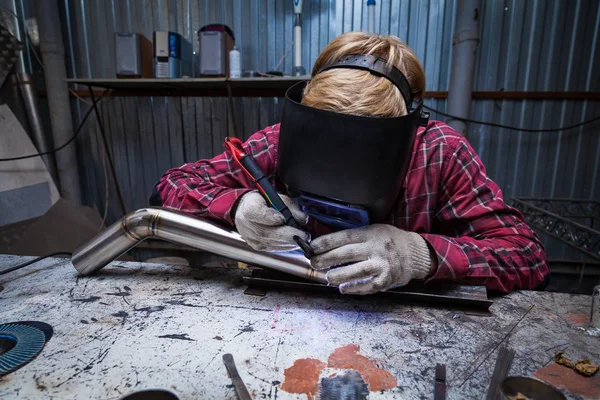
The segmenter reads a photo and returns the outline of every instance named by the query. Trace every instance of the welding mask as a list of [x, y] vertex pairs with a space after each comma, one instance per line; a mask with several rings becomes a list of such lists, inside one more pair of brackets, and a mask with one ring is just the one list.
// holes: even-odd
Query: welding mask
[[350, 55], [324, 67], [319, 72], [335, 68], [354, 68], [368, 71], [373, 74], [387, 78], [400, 90], [408, 109], [408, 115], [390, 118], [358, 116], [321, 110], [301, 104], [303, 92], [307, 82], [297, 83], [287, 91], [280, 128], [278, 150], [277, 173], [290, 195], [307, 215], [335, 230], [354, 228], [382, 222], [388, 217], [401, 192], [410, 162], [418, 127], [427, 125], [429, 114], [422, 111], [422, 101], [413, 106], [412, 93], [407, 80], [403, 74], [380, 57], [369, 55]]

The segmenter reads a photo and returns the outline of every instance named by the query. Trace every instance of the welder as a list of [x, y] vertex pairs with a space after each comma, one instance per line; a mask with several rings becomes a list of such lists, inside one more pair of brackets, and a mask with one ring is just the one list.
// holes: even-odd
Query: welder
[[527, 226], [520, 212], [505, 203], [500, 189], [487, 175], [482, 162], [466, 139], [443, 122], [431, 120], [423, 108], [425, 77], [420, 61], [407, 45], [396, 37], [350, 31], [339, 36], [327, 45], [316, 60], [310, 81], [296, 84], [287, 91], [281, 122], [253, 134], [241, 147], [270, 179], [300, 227], [289, 226], [280, 212], [274, 209], [256, 189], [255, 184], [232, 159], [228, 152], [166, 171], [156, 188], [163, 207], [201, 218], [211, 218], [234, 226], [250, 246], [261, 251], [290, 251], [297, 248], [296, 236], [309, 243], [314, 254], [310, 260], [313, 268], [327, 271], [328, 282], [348, 294], [369, 294], [404, 285], [414, 280], [445, 281], [485, 285], [488, 289], [501, 292], [539, 288], [549, 275], [544, 248], [535, 232]]

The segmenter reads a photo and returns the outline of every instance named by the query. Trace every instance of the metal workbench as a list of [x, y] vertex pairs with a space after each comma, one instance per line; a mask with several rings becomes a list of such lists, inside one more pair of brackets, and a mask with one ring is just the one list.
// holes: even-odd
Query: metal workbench
[[[460, 309], [408, 304], [377, 296], [358, 298], [328, 294], [272, 291], [261, 297], [244, 294], [243, 270], [212, 267], [189, 267], [154, 264], [115, 262], [92, 277], [79, 278], [68, 260], [48, 259], [0, 278], [0, 323], [27, 320], [43, 321], [54, 327], [54, 335], [37, 358], [20, 369], [0, 379], [0, 398], [115, 399], [133, 391], [154, 387], [170, 389], [182, 399], [235, 399], [235, 394], [221, 359], [224, 353], [233, 354], [241, 376], [253, 398], [308, 398], [288, 391], [302, 391], [297, 360], [308, 359], [308, 364], [321, 367], [320, 379], [343, 373], [331, 360], [342, 351], [393, 383], [393, 388], [369, 393], [369, 398], [426, 399], [433, 398], [435, 368], [438, 363], [447, 365], [447, 399], [485, 399], [499, 346], [507, 345], [517, 352], [509, 375], [531, 375], [551, 366], [556, 351], [563, 351], [573, 360], [586, 358], [596, 363], [600, 361], [600, 339], [586, 334], [581, 328], [588, 324], [591, 296], [523, 291], [495, 299], [488, 316]], [[600, 393], [600, 373], [585, 381], [587, 393]], [[28, 259], [15, 256], [0, 256], [0, 270]], [[563, 389], [568, 398], [577, 399], [583, 397]], [[569, 375], [565, 373], [563, 381], [568, 385]]]

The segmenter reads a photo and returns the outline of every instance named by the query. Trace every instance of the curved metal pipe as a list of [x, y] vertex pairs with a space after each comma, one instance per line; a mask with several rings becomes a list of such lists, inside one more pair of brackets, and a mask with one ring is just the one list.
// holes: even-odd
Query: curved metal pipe
[[251, 248], [238, 233], [225, 230], [207, 221], [193, 218], [179, 213], [158, 208], [144, 208], [128, 214], [75, 251], [72, 257], [72, 264], [81, 275], [89, 275], [99, 270], [147, 238], [154, 238], [189, 246], [253, 265], [266, 267], [321, 283], [327, 283], [325, 273], [312, 269], [309, 261], [300, 252], [274, 253], [259, 252]]

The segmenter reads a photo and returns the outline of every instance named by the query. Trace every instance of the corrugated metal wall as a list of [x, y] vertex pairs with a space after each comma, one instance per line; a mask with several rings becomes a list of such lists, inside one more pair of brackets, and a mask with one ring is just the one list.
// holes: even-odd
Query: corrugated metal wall
[[[264, 71], [275, 68], [285, 55], [280, 70], [291, 71], [293, 9], [291, 0], [62, 0], [70, 76], [87, 78], [114, 77], [114, 31], [137, 31], [151, 37], [153, 30], [170, 30], [180, 32], [198, 48], [195, 31], [207, 23], [226, 23], [233, 29], [241, 52], [243, 69]], [[475, 90], [536, 91], [600, 91], [600, 54], [598, 47], [600, 9], [598, 0], [511, 0], [483, 0], [481, 41], [478, 51]], [[127, 206], [130, 210], [145, 205], [150, 188], [166, 169], [220, 152], [223, 137], [231, 132], [226, 98], [208, 98], [140, 97], [107, 99], [102, 106], [104, 120]], [[487, 166], [489, 174], [502, 188], [507, 199], [516, 196], [534, 196], [600, 199], [600, 144], [598, 124], [560, 133], [524, 133], [473, 124], [469, 128], [469, 139]], [[425, 66], [428, 90], [447, 90], [450, 69], [451, 47], [457, 0], [378, 0], [376, 7], [376, 28], [380, 33], [397, 35], [412, 47]], [[530, 128], [547, 128], [573, 124], [600, 114], [600, 104], [591, 101], [513, 100], [480, 100], [473, 102], [471, 118]], [[366, 0], [305, 0], [303, 18], [303, 60], [307, 72], [327, 42], [343, 32], [366, 28]], [[104, 208], [104, 178], [96, 122], [91, 118], [78, 145], [86, 203]], [[235, 100], [238, 128], [247, 136], [256, 130], [278, 121], [281, 98], [244, 98]], [[120, 216], [114, 193], [111, 189], [109, 223]], [[32, 0], [20, 0], [16, 3], [24, 16], [32, 16]], [[76, 119], [80, 118], [88, 106], [77, 101], [74, 105]], [[428, 105], [445, 111], [445, 100], [427, 100]], [[547, 242], [554, 255], [566, 255], [552, 242]]]

